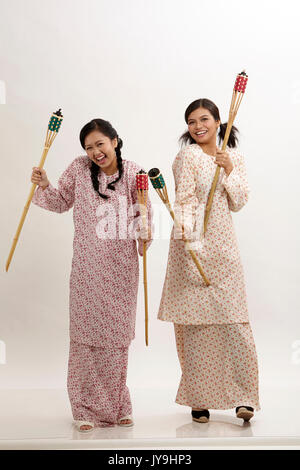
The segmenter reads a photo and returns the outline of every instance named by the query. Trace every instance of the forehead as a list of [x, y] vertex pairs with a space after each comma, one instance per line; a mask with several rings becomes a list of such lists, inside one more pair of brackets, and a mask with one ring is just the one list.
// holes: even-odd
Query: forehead
[[203, 116], [207, 116], [211, 117], [212, 116], [210, 112], [205, 108], [202, 107], [198, 108], [189, 114], [188, 119], [189, 120], [201, 118]]
[[88, 134], [85, 139], [85, 146], [94, 144], [96, 142], [100, 140], [104, 141], [110, 139], [98, 130], [95, 130]]

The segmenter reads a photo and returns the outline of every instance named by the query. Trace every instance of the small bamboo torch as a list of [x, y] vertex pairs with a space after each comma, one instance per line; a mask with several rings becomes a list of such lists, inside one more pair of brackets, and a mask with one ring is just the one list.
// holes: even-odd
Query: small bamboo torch
[[[48, 152], [60, 128], [63, 117], [61, 113], [61, 109], [57, 110], [59, 111], [53, 113], [50, 118], [49, 124], [47, 130], [44, 148], [40, 162], [38, 168], [42, 169]], [[37, 185], [32, 183], [32, 186], [19, 223], [12, 245], [6, 264], [6, 272], [8, 271], [12, 257], [14, 253], [16, 245], [28, 211], [32, 199], [34, 194], [35, 189]]]
[[[225, 134], [222, 146], [222, 152], [226, 149], [231, 129], [241, 102], [244, 95], [248, 79], [248, 76], [244, 70], [241, 73], [237, 75], [234, 86], [231, 103], [229, 112], [229, 116]], [[210, 191], [205, 211], [204, 220], [203, 230], [203, 234], [205, 234], [207, 227], [208, 220], [213, 200], [214, 193], [215, 191], [219, 176], [221, 167], [218, 164], [215, 174], [214, 179]]]
[[[137, 195], [140, 208], [140, 211], [142, 218], [143, 227], [147, 230], [148, 226], [147, 209], [148, 185], [148, 175], [142, 170], [136, 174], [136, 181]], [[145, 342], [148, 347], [148, 303], [147, 280], [147, 268], [146, 245], [146, 241], [143, 241], [143, 263], [144, 285], [144, 289], [145, 311]]]
[[[166, 185], [163, 176], [158, 168], [153, 168], [148, 172], [152, 185], [163, 202], [167, 208], [171, 216], [174, 221], [175, 226], [182, 229], [182, 227], [176, 218], [173, 210], [170, 203], [169, 199]], [[207, 278], [193, 250], [192, 250], [188, 241], [185, 241], [185, 244], [200, 274], [204, 280], [206, 285], [209, 286], [210, 282]]]

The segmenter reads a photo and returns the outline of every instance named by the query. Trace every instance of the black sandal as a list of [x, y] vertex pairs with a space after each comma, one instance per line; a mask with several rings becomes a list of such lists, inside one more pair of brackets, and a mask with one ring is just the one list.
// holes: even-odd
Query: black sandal
[[207, 423], [209, 419], [210, 415], [209, 411], [205, 409], [201, 410], [192, 410], [191, 412], [193, 421], [203, 423]]
[[236, 415], [238, 418], [242, 418], [247, 422], [252, 418], [254, 414], [254, 410], [252, 407], [248, 406], [240, 406], [236, 408]]

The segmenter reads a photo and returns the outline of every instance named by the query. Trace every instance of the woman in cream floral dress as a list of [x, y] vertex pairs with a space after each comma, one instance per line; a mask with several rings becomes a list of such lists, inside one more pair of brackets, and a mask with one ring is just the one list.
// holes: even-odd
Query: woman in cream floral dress
[[[183, 227], [183, 235], [173, 228], [171, 236], [167, 269], [158, 317], [160, 320], [174, 322], [177, 349], [182, 375], [176, 399], [177, 403], [191, 407], [193, 420], [206, 423], [210, 417], [209, 409], [225, 409], [236, 408], [236, 416], [248, 421], [253, 415], [254, 409], [259, 410], [258, 377], [258, 368], [256, 350], [249, 320], [243, 270], [231, 213], [239, 211], [247, 203], [249, 191], [244, 158], [236, 149], [236, 127], [232, 128], [226, 151], [222, 152], [216, 145], [217, 131], [221, 141], [224, 137], [227, 124], [221, 124], [218, 108], [211, 100], [199, 99], [190, 104], [185, 113], [188, 130], [180, 139], [187, 145], [177, 155], [173, 164], [176, 197], [175, 212]], [[204, 212], [217, 164], [221, 168], [204, 239], [200, 241]], [[211, 284], [207, 287], [192, 259], [186, 251], [183, 238], [191, 241], [200, 263]]]

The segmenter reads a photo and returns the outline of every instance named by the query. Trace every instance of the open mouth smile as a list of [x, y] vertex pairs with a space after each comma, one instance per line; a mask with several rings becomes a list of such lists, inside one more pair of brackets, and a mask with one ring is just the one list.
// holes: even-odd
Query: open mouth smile
[[96, 157], [95, 158], [95, 159], [99, 164], [104, 163], [107, 158], [106, 155], [102, 155], [104, 154], [100, 155]]
[[199, 131], [195, 133], [198, 137], [201, 137], [205, 135], [208, 131], [206, 130], [204, 131]]

